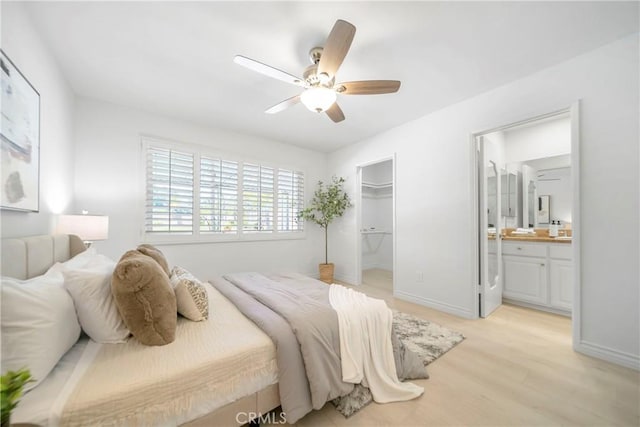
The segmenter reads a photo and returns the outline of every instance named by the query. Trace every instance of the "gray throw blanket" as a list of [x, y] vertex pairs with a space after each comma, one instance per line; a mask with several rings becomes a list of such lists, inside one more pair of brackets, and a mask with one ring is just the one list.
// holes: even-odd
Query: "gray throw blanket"
[[[323, 283], [299, 274], [274, 274], [265, 276], [257, 273], [238, 273], [214, 279], [209, 282], [238, 307], [241, 312], [259, 326], [275, 343], [279, 374], [281, 405], [289, 423], [294, 423], [311, 410], [322, 408], [327, 401], [349, 394], [355, 386], [342, 380], [338, 318], [329, 301], [329, 287]], [[426, 371], [420, 359], [405, 347], [393, 333], [394, 356], [399, 379], [426, 377]]]

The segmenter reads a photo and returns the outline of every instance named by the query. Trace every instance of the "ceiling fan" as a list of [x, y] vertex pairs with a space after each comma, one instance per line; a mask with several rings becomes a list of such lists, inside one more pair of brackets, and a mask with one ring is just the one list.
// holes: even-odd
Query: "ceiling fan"
[[285, 100], [269, 108], [265, 112], [271, 114], [277, 113], [300, 102], [310, 110], [318, 113], [324, 112], [336, 123], [345, 120], [344, 114], [336, 102], [337, 94], [352, 95], [367, 95], [393, 93], [398, 91], [401, 82], [394, 80], [375, 80], [335, 83], [335, 74], [342, 63], [349, 49], [354, 37], [356, 29], [352, 24], [343, 20], [337, 20], [327, 39], [324, 47], [315, 47], [310, 50], [309, 54], [312, 64], [306, 68], [301, 79], [295, 76], [255, 60], [240, 55], [234, 56], [234, 62], [257, 72], [282, 81], [302, 87], [304, 91], [300, 94]]

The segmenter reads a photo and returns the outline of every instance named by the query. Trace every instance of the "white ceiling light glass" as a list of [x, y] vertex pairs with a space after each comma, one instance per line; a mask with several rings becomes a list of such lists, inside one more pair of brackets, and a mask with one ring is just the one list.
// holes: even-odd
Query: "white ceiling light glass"
[[312, 87], [304, 91], [300, 96], [301, 101], [310, 111], [319, 112], [327, 111], [335, 102], [337, 98], [336, 92], [332, 89], [319, 86], [317, 87]]

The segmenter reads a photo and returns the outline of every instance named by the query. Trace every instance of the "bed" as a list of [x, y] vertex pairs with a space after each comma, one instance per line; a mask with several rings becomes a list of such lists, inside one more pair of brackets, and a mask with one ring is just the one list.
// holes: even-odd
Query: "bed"
[[[175, 325], [175, 336], [166, 345], [143, 345], [141, 336], [117, 325], [126, 317], [120, 306], [104, 304], [107, 298], [117, 299], [117, 272], [129, 252], [152, 265], [166, 280], [171, 299], [178, 294], [160, 265], [168, 262], [156, 259], [140, 248], [125, 253], [118, 264], [84, 247], [77, 236], [36, 236], [2, 241], [2, 362], [20, 368], [15, 360], [24, 360], [40, 382], [27, 392], [12, 415], [12, 423], [33, 423], [41, 426], [80, 426], [91, 425], [242, 425], [280, 406], [286, 418], [277, 420], [294, 423], [314, 409], [321, 409], [329, 401], [360, 393], [363, 385], [377, 403], [409, 400], [422, 395], [423, 388], [400, 380], [428, 377], [420, 358], [405, 347], [392, 331], [392, 314], [383, 301], [372, 299], [340, 285], [331, 286], [298, 274], [236, 273], [210, 279], [203, 289], [210, 308], [207, 320], [191, 321], [176, 315], [176, 305], [168, 311]], [[39, 315], [51, 332], [24, 326], [37, 324], [31, 317]], [[33, 335], [25, 348], [13, 329]], [[97, 304], [85, 306], [79, 295]], [[160, 306], [167, 298], [146, 306]]]
[[[97, 344], [83, 335], [66, 353], [41, 383], [25, 394], [12, 416], [12, 423], [31, 423], [39, 425], [83, 425], [100, 423], [123, 424], [210, 426], [215, 425], [240, 425], [249, 421], [250, 414], [264, 414], [280, 405], [279, 399], [274, 345], [264, 333], [245, 317], [224, 297], [211, 286], [208, 298], [213, 309], [206, 325], [179, 319], [175, 343], [160, 347], [143, 346], [132, 339], [123, 344]], [[54, 236], [44, 235], [2, 240], [2, 276], [25, 280], [40, 276], [57, 262], [63, 262], [84, 251], [84, 244], [75, 236], [60, 235]], [[140, 360], [157, 360], [157, 364], [150, 370], [139, 370]], [[90, 363], [97, 353], [102, 354], [100, 369]], [[117, 372], [122, 364], [135, 367], [125, 373]], [[95, 381], [81, 382], [85, 370]], [[104, 418], [96, 421], [95, 414], [103, 414]], [[98, 391], [92, 384], [101, 384]]]

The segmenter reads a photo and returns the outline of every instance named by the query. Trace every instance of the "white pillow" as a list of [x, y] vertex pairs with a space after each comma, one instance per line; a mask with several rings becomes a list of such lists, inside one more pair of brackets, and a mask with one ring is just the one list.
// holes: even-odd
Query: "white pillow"
[[87, 335], [96, 342], [103, 343], [119, 343], [124, 342], [130, 333], [123, 322], [111, 293], [111, 279], [115, 265], [113, 261], [101, 255], [96, 255], [84, 267], [76, 269], [63, 268], [62, 273], [64, 277], [64, 285], [73, 298], [80, 324]]
[[208, 319], [209, 313], [208, 296], [204, 285], [187, 270], [176, 265], [172, 270], [171, 281], [176, 297], [178, 313], [187, 318], [193, 321], [202, 321]]
[[49, 269], [46, 274], [51, 273], [58, 272], [60, 273], [64, 270], [83, 268], [88, 264], [95, 261], [97, 258], [98, 262], [107, 258], [102, 255], [97, 254], [95, 248], [88, 248], [88, 249], [78, 254], [72, 258], [64, 262], [57, 262], [51, 267]]
[[1, 353], [3, 373], [9, 370], [15, 371], [27, 367], [36, 381], [25, 386], [25, 391], [32, 389], [44, 379], [67, 351], [71, 348], [78, 339], [81, 331], [72, 299], [64, 288], [62, 274], [52, 273], [24, 281], [3, 277], [1, 281], [1, 332], [2, 348]]

